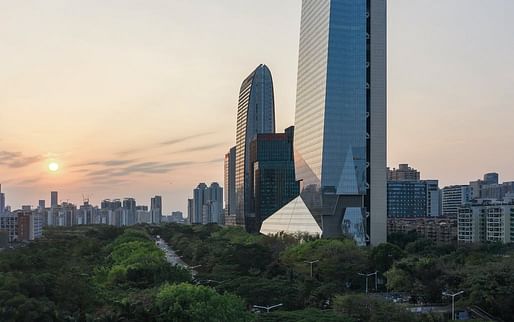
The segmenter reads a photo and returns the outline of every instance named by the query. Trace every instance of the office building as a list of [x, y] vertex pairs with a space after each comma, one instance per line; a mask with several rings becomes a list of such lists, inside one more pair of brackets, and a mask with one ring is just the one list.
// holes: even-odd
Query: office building
[[503, 201], [493, 200], [484, 200], [476, 201], [460, 207], [458, 211], [458, 241], [461, 243], [472, 243], [495, 242], [507, 244], [514, 242], [514, 198], [510, 197]]
[[46, 201], [44, 200], [39, 200], [38, 203], [38, 209], [45, 209], [46, 207]]
[[236, 221], [237, 225], [244, 226], [245, 217], [250, 207], [250, 165], [249, 161], [250, 147], [250, 143], [254, 136], [260, 133], [275, 133], [275, 122], [273, 82], [271, 73], [268, 67], [264, 65], [259, 65], [242, 83], [240, 91], [237, 117], [236, 140], [235, 181], [236, 203]]
[[152, 223], [155, 224], [159, 224], [161, 223], [162, 213], [162, 197], [160, 196], [156, 196], [153, 198], [151, 198], [151, 203], [150, 210], [152, 218]]
[[190, 220], [191, 225], [192, 224], [202, 224], [203, 222], [203, 205], [205, 204], [206, 200], [206, 193], [207, 185], [204, 183], [200, 183], [193, 191], [193, 215]]
[[419, 181], [420, 179], [420, 173], [417, 169], [412, 168], [407, 164], [400, 164], [398, 168], [399, 169], [394, 168], [392, 169], [388, 168], [387, 171], [387, 177], [388, 181]]
[[5, 212], [2, 214], [0, 214], [0, 231], [4, 231], [7, 232], [8, 236], [8, 242], [10, 243], [16, 241], [18, 238], [18, 216], [10, 212]]
[[438, 180], [405, 180], [396, 180], [388, 181], [387, 186], [387, 213], [389, 218], [436, 217], [440, 215], [441, 200], [440, 199], [440, 190], [438, 186]]
[[2, 192], [1, 187], [1, 183], [0, 185], [0, 214], [3, 214], [5, 211], [6, 206], [5, 201], [5, 194]]
[[[232, 147], [229, 152], [225, 155], [224, 168], [224, 177], [225, 199], [225, 212], [226, 216], [235, 216], [235, 211], [237, 203], [236, 200], [236, 189], [235, 185], [236, 181], [236, 147]], [[235, 217], [234, 220], [235, 223]]]
[[250, 208], [247, 214], [245, 225], [247, 231], [252, 232], [259, 232], [263, 221], [299, 195], [299, 184], [296, 180], [295, 174], [294, 161], [293, 141], [294, 137], [294, 127], [289, 127], [284, 133], [268, 134], [258, 134], [252, 141], [250, 147], [250, 179], [251, 193]]
[[223, 202], [223, 188], [218, 183], [214, 182], [209, 186], [204, 183], [200, 183], [193, 191], [193, 199], [188, 200], [188, 215], [190, 224], [208, 224], [215, 223], [220, 224], [223, 220], [224, 215]]
[[52, 191], [51, 194], [51, 207], [54, 208], [52, 207], [57, 207], [59, 203], [58, 198], [58, 192], [56, 191]]
[[378, 244], [386, 241], [387, 216], [386, 153], [386, 0], [356, 0], [303, 0], [302, 7], [295, 127], [295, 159], [296, 177], [301, 183], [301, 199], [321, 226], [323, 237], [346, 235], [354, 239], [358, 245]]
[[467, 203], [471, 200], [471, 189], [469, 185], [456, 185], [443, 188], [441, 193], [442, 197], [442, 216], [456, 218], [458, 213], [459, 208]]
[[194, 205], [194, 199], [188, 199], [187, 210], [188, 218], [188, 223], [191, 224], [195, 224]]

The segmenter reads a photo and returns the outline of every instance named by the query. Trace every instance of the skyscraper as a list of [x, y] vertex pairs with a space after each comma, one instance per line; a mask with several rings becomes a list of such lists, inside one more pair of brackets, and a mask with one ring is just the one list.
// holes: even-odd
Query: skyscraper
[[152, 223], [155, 224], [159, 224], [161, 223], [162, 211], [162, 197], [160, 196], [156, 196], [152, 198], [151, 199], [151, 205], [150, 209], [152, 218]]
[[249, 208], [250, 198], [250, 184], [249, 161], [250, 143], [254, 136], [259, 133], [275, 133], [274, 94], [272, 76], [270, 71], [266, 65], [259, 65], [243, 82], [240, 90], [237, 119], [236, 138], [236, 175], [235, 179], [236, 205], [236, 225], [244, 225], [245, 216]]
[[203, 206], [205, 203], [206, 199], [206, 195], [207, 185], [204, 183], [200, 183], [193, 191], [193, 216], [190, 221], [191, 224], [202, 224], [203, 222]]
[[5, 195], [6, 194], [2, 193], [1, 188], [1, 183], [0, 186], [0, 214], [4, 213], [5, 209]]
[[299, 195], [299, 185], [295, 177], [293, 144], [294, 132], [294, 127], [290, 127], [285, 130], [285, 133], [265, 134], [259, 134], [255, 136], [251, 143], [250, 162], [251, 178], [251, 203], [250, 214], [246, 218], [245, 226], [248, 232], [259, 232], [263, 221], [286, 204]]
[[56, 191], [52, 191], [51, 194], [51, 207], [53, 208], [58, 206], [58, 192]]
[[301, 180], [301, 199], [321, 226], [323, 236], [328, 237], [344, 234], [351, 236], [359, 245], [376, 244], [386, 241], [386, 17], [386, 0], [303, 0], [302, 7], [295, 127], [295, 163], [297, 180]]
[[225, 205], [227, 216], [235, 215], [236, 203], [236, 191], [235, 184], [236, 180], [235, 177], [236, 155], [236, 148], [234, 145], [230, 150], [225, 156], [224, 171], [224, 177], [225, 199]]

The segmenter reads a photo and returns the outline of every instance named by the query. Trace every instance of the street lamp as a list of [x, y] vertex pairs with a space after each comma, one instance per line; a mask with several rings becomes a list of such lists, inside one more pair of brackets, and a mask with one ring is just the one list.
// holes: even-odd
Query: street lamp
[[378, 271], [376, 271], [372, 273], [358, 273], [358, 275], [363, 276], [365, 276], [366, 280], [366, 294], [368, 294], [368, 278], [373, 275], [375, 275], [375, 290], [376, 292], [378, 288], [378, 284], [377, 277]]
[[201, 267], [203, 265], [197, 265], [195, 266], [188, 266], [187, 269], [189, 269], [191, 272], [192, 279], [194, 280], [194, 276], [195, 272], [194, 269], [197, 268]]
[[314, 264], [320, 261], [321, 260], [316, 260], [312, 261], [304, 261], [304, 263], [309, 264], [310, 264], [310, 273], [312, 279], [313, 277], [313, 264]]
[[279, 304], [271, 306], [261, 306], [255, 305], [252, 307], [260, 309], [264, 309], [268, 312], [266, 313], [270, 313], [270, 310], [274, 308], [276, 308], [282, 306], [283, 306], [282, 302], [281, 304]]
[[452, 297], [452, 320], [455, 320], [455, 297], [464, 293], [464, 291], [461, 291], [454, 294], [452, 294], [447, 292], [443, 292], [442, 295], [444, 296], [448, 296]]

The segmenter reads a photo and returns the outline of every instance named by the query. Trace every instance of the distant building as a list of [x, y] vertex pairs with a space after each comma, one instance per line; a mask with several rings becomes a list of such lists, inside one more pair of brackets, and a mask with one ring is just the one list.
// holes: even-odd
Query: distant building
[[209, 186], [204, 183], [200, 183], [193, 191], [192, 205], [188, 200], [188, 215], [190, 224], [205, 224], [216, 223], [220, 224], [222, 221], [224, 216], [223, 201], [223, 189], [218, 183], [214, 182]]
[[235, 216], [235, 212], [237, 204], [236, 195], [236, 148], [234, 145], [230, 150], [225, 156], [224, 169], [225, 208], [225, 216]]
[[194, 208], [194, 199], [188, 199], [187, 211], [188, 217], [188, 223], [190, 224], [194, 224], [195, 219]]
[[29, 210], [19, 210], [14, 213], [15, 216], [17, 216], [17, 226], [18, 224], [17, 233], [17, 241], [32, 241], [41, 238], [42, 236], [43, 221], [40, 215], [33, 211]]
[[44, 200], [39, 200], [38, 204], [38, 208], [41, 209], [45, 209], [46, 207], [46, 201]]
[[414, 231], [420, 236], [438, 243], [453, 243], [457, 241], [457, 220], [454, 218], [446, 218], [442, 217], [438, 218], [430, 218], [427, 217], [423, 218], [388, 218], [388, 234], [397, 233], [406, 233]]
[[152, 217], [152, 223], [155, 224], [159, 224], [161, 223], [162, 211], [162, 197], [160, 196], [156, 196], [153, 198], [151, 198], [151, 205], [150, 210]]
[[5, 201], [5, 194], [2, 192], [1, 187], [1, 183], [0, 185], [0, 214], [3, 214], [5, 211], [6, 206]]
[[514, 198], [511, 196], [502, 201], [492, 200], [480, 200], [466, 205], [459, 208], [458, 213], [458, 241], [461, 243], [497, 242], [506, 244], [514, 242]]
[[8, 242], [13, 242], [17, 240], [18, 238], [18, 216], [9, 212], [5, 212], [2, 214], [0, 214], [0, 230], [3, 231], [7, 232], [8, 236]]
[[52, 191], [51, 194], [51, 207], [54, 208], [52, 207], [57, 207], [59, 203], [58, 200], [58, 192], [56, 191]]
[[251, 194], [250, 204], [246, 218], [245, 223], [246, 230], [250, 232], [259, 232], [263, 221], [299, 195], [299, 184], [296, 180], [295, 172], [293, 144], [294, 134], [294, 127], [289, 127], [284, 133], [266, 134], [257, 134], [252, 141], [250, 147], [250, 180]]
[[426, 217], [436, 217], [440, 215], [441, 200], [440, 195], [440, 190], [438, 186], [438, 180], [401, 180], [397, 181], [388, 181], [387, 198], [388, 218], [403, 218]]
[[237, 115], [236, 138], [236, 167], [235, 165], [236, 221], [237, 225], [244, 226], [245, 218], [249, 210], [251, 197], [250, 192], [250, 144], [255, 135], [261, 133], [275, 133], [275, 111], [273, 82], [271, 73], [269, 69], [266, 65], [259, 65], [243, 82], [240, 89], [239, 100]]
[[400, 164], [398, 169], [394, 168], [392, 169], [388, 168], [387, 175], [388, 182], [389, 181], [419, 181], [420, 179], [420, 173], [417, 169], [412, 168], [407, 164]]
[[122, 207], [126, 210], [127, 216], [127, 225], [133, 225], [137, 223], [137, 211], [136, 200], [133, 198], [125, 198], [123, 201], [123, 205]]
[[458, 214], [458, 209], [467, 203], [471, 200], [471, 189], [469, 185], [455, 185], [453, 186], [449, 186], [442, 189], [442, 215], [446, 217], [451, 217], [456, 218]]

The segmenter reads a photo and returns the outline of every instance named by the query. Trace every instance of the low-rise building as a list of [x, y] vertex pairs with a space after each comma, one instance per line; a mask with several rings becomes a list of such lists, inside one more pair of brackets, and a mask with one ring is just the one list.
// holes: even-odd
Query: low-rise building
[[425, 218], [388, 218], [388, 234], [397, 233], [406, 233], [414, 231], [421, 237], [431, 240], [436, 243], [453, 243], [457, 241], [457, 220], [453, 218], [438, 217], [440, 218], [423, 217]]

